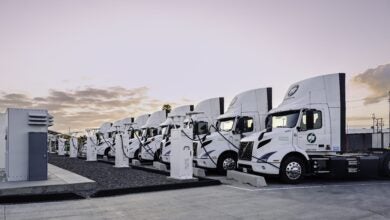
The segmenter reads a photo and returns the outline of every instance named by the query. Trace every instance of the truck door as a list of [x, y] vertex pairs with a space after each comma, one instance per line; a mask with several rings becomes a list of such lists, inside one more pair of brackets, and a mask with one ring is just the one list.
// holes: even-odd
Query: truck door
[[300, 124], [297, 128], [298, 132], [297, 137], [298, 135], [298, 146], [307, 151], [325, 151], [330, 144], [325, 131], [325, 127], [323, 123], [323, 114], [321, 110], [313, 109], [303, 110], [301, 118]]

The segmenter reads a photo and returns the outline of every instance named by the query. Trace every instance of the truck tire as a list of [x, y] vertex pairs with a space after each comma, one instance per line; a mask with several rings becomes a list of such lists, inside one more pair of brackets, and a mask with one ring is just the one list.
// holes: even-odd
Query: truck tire
[[217, 169], [218, 173], [222, 174], [226, 174], [228, 170], [235, 170], [237, 166], [237, 155], [229, 152], [222, 154], [218, 160], [217, 167]]
[[306, 167], [304, 161], [300, 158], [296, 156], [290, 156], [283, 160], [283, 161], [280, 168], [280, 177], [283, 182], [290, 184], [296, 184], [300, 183], [303, 179], [306, 171]]
[[383, 172], [384, 176], [389, 177], [390, 177], [390, 156], [387, 156], [384, 161], [383, 166]]

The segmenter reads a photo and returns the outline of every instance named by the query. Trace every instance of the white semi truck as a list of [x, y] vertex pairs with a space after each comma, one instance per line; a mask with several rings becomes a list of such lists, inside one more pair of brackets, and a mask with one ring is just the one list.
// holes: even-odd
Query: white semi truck
[[204, 137], [200, 140], [194, 141], [194, 160], [195, 166], [208, 169], [217, 169], [220, 173], [224, 173], [228, 170], [232, 170], [236, 168], [237, 156], [241, 139], [253, 133], [263, 130], [265, 127], [265, 118], [268, 112], [272, 107], [272, 88], [261, 88], [244, 92], [234, 97], [225, 113], [218, 117], [216, 131]]
[[[150, 116], [150, 114], [145, 114], [140, 116], [139, 116], [135, 119], [134, 123], [130, 123], [129, 128], [130, 138], [129, 143], [129, 147], [126, 151], [126, 156], [131, 159], [135, 159], [134, 158], [138, 159], [138, 156], [140, 152], [141, 148], [142, 129], [141, 129], [147, 122]], [[127, 126], [127, 124], [124, 125]]]
[[238, 169], [247, 172], [251, 172], [260, 174], [277, 175], [286, 183], [299, 183], [305, 175], [328, 175], [336, 177], [383, 175], [390, 175], [390, 152], [385, 150], [372, 151], [364, 153], [347, 153], [346, 144], [346, 112], [345, 89], [345, 74], [340, 73], [320, 76], [304, 80], [293, 84], [288, 90], [282, 103], [276, 108], [271, 110], [266, 120], [267, 128], [241, 140], [239, 154]]
[[[217, 98], [213, 98], [205, 100], [197, 104], [193, 112], [187, 112], [187, 116], [183, 123], [183, 128], [192, 128], [194, 134], [187, 134], [191, 140], [195, 140], [199, 138], [203, 138], [206, 135], [211, 131], [214, 131], [214, 128], [209, 129], [211, 125], [215, 125], [218, 117], [224, 112], [224, 98], [221, 97]], [[163, 163], [170, 164], [171, 144], [170, 133], [161, 141], [161, 158], [160, 158]]]
[[148, 120], [144, 126], [142, 126], [142, 134], [140, 148], [140, 152], [138, 156], [139, 161], [140, 160], [152, 160], [157, 159], [155, 153], [154, 155], [153, 149], [157, 149], [162, 139], [162, 129], [159, 125], [164, 122], [167, 118], [167, 112], [164, 110], [162, 110], [152, 113]]

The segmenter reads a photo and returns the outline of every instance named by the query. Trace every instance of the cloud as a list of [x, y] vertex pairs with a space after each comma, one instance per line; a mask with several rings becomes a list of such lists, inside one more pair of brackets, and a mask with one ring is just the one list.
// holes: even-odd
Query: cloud
[[49, 90], [48, 95], [40, 97], [31, 97], [25, 94], [11, 93], [0, 91], [0, 111], [3, 112], [7, 107], [30, 108], [39, 108], [48, 109], [50, 113], [54, 116], [55, 125], [52, 129], [64, 132], [69, 129], [83, 131], [87, 128], [94, 128], [105, 122], [111, 122], [128, 117], [134, 117], [146, 113], [152, 113], [153, 111], [160, 110], [163, 104], [170, 104], [175, 106], [181, 103], [169, 102], [152, 98], [148, 96], [148, 88], [144, 87], [129, 89], [121, 87], [95, 88], [89, 87], [75, 90], [63, 91], [53, 89]]
[[384, 64], [386, 65], [381, 65], [373, 69], [369, 69], [364, 72], [353, 77], [352, 81], [357, 84], [368, 86], [372, 94], [368, 96], [363, 100], [365, 105], [377, 103], [383, 100], [388, 96], [388, 92], [390, 89], [390, 64]]

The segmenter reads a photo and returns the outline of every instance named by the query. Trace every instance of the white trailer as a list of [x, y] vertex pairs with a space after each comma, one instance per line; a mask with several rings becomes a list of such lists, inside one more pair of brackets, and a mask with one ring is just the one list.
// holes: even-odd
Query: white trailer
[[[215, 125], [218, 117], [224, 112], [224, 98], [221, 97], [217, 98], [213, 98], [202, 101], [196, 105], [194, 111], [188, 114], [187, 118], [184, 121], [183, 127], [186, 129], [189, 129], [193, 131], [192, 134], [186, 134], [190, 137], [185, 137], [195, 140], [193, 139], [198, 139], [202, 138], [206, 135], [211, 131], [216, 131], [212, 127], [210, 131], [211, 125]], [[171, 148], [171, 144], [170, 135], [165, 137], [161, 143], [161, 160], [163, 163], [170, 164]]]
[[134, 123], [130, 123], [129, 128], [130, 135], [129, 146], [126, 150], [126, 156], [131, 159], [132, 159], [136, 158], [137, 160], [141, 149], [142, 128], [147, 122], [150, 116], [150, 114], [145, 114], [140, 116], [135, 119]]
[[263, 130], [265, 127], [265, 118], [268, 112], [272, 107], [272, 88], [261, 88], [244, 92], [236, 96], [231, 102], [226, 113], [218, 117], [216, 131], [204, 137], [200, 140], [194, 141], [194, 160], [195, 166], [208, 169], [217, 169], [220, 173], [224, 173], [228, 170], [232, 170], [236, 168], [237, 156], [240, 140], [245, 137], [253, 133]]
[[299, 183], [305, 175], [329, 175], [338, 177], [357, 176], [370, 176], [380, 174], [390, 175], [390, 153], [385, 150], [380, 150], [363, 153], [346, 153], [346, 128], [345, 75], [341, 73], [320, 76], [304, 80], [293, 84], [288, 90], [282, 103], [276, 108], [270, 111], [266, 120], [267, 128], [241, 140], [239, 153], [238, 170], [262, 174], [277, 175], [286, 183]]

